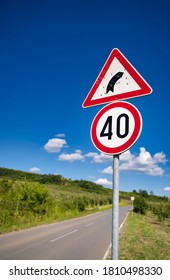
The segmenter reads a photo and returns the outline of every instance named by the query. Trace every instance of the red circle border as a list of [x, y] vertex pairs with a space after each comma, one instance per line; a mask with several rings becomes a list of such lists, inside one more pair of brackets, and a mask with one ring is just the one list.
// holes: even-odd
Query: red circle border
[[[142, 119], [140, 113], [137, 108], [133, 105], [127, 102], [121, 101], [117, 101], [106, 106], [99, 111], [95, 117], [92, 123], [91, 128], [91, 138], [94, 145], [98, 150], [104, 153], [111, 155], [120, 154], [124, 152], [130, 148], [137, 140], [140, 135], [142, 127]], [[124, 108], [130, 111], [134, 118], [135, 123], [135, 127], [133, 132], [131, 136], [127, 142], [122, 145], [118, 147], [113, 148], [107, 147], [100, 143], [100, 142], [97, 137], [96, 130], [98, 122], [104, 113], [111, 109], [115, 108], [118, 107]]]

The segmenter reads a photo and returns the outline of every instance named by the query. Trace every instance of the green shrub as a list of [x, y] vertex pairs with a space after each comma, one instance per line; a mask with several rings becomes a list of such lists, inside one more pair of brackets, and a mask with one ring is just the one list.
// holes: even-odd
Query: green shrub
[[155, 216], [157, 216], [158, 220], [161, 221], [165, 220], [166, 218], [170, 217], [170, 204], [162, 203], [158, 204], [154, 204], [156, 205], [152, 206], [152, 210]]
[[134, 204], [134, 212], [139, 213], [144, 215], [146, 214], [147, 206], [148, 208], [146, 201], [144, 197], [137, 197], [139, 196], [135, 197]]
[[0, 181], [0, 192], [5, 193], [9, 191], [12, 186], [12, 181], [6, 180], [8, 179], [4, 179]]

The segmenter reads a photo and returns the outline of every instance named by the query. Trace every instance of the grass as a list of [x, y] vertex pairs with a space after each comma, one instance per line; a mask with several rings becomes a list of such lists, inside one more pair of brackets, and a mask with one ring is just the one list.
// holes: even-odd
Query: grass
[[125, 199], [123, 199], [119, 202], [119, 206], [124, 206], [131, 205], [131, 202], [129, 198], [129, 200]]
[[148, 213], [146, 216], [134, 213], [130, 213], [120, 233], [119, 240], [119, 259], [122, 260], [170, 260], [170, 219], [163, 222], [159, 222], [155, 220], [154, 214]]

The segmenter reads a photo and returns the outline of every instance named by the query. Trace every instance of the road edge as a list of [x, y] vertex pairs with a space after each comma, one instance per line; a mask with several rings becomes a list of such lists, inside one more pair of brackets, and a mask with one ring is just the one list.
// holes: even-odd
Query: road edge
[[[105, 253], [103, 257], [103, 260], [111, 259], [111, 249], [112, 243], [110, 243], [108, 248]], [[129, 211], [126, 216], [119, 228], [119, 233], [121, 229], [126, 221], [127, 218], [130, 212], [131, 211]]]

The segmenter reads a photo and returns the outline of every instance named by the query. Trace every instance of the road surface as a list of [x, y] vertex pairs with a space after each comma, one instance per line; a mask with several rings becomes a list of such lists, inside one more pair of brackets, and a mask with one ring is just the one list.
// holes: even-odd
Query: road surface
[[[72, 219], [72, 220], [45, 225], [24, 230], [1, 235], [0, 238], [0, 259], [3, 260], [94, 260], [103, 259], [104, 256], [111, 242], [111, 223], [112, 217], [111, 210], [107, 210], [107, 211], [95, 213], [81, 218]], [[121, 225], [131, 207], [128, 206], [124, 207], [120, 207], [119, 216], [120, 225]]]

